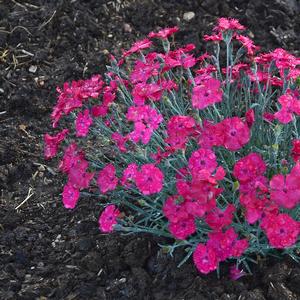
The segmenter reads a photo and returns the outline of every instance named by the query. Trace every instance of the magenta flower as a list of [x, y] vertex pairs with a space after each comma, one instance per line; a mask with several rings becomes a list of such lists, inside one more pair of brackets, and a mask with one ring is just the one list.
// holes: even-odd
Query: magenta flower
[[204, 120], [202, 129], [200, 131], [200, 135], [198, 141], [199, 146], [210, 149], [214, 146], [220, 146], [222, 145], [224, 141], [223, 128], [217, 124], [214, 124], [206, 120]]
[[259, 176], [264, 174], [266, 170], [266, 165], [262, 158], [260, 154], [256, 153], [251, 153], [237, 161], [235, 165], [234, 164], [233, 175], [241, 182], [246, 182], [255, 180]]
[[208, 149], [198, 149], [192, 153], [191, 157], [190, 157], [188, 165], [192, 175], [195, 176], [202, 170], [206, 170], [210, 173], [212, 173], [216, 168], [218, 164], [217, 163], [216, 156], [215, 154], [212, 150]]
[[64, 173], [69, 173], [70, 169], [72, 168], [79, 163], [84, 160], [84, 156], [83, 152], [77, 149], [77, 145], [75, 143], [71, 143], [65, 150], [64, 155], [62, 159], [59, 164], [59, 169]]
[[125, 57], [137, 52], [142, 51], [140, 50], [146, 49], [150, 47], [151, 47], [152, 43], [149, 39], [145, 39], [143, 40], [142, 40], [135, 42], [129, 50], [123, 53], [123, 57]]
[[146, 164], [141, 167], [141, 171], [137, 172], [135, 180], [136, 180], [136, 185], [140, 192], [144, 194], [145, 195], [149, 195], [157, 193], [161, 191], [163, 187], [163, 182], [164, 176], [161, 170], [158, 168], [153, 164]]
[[119, 133], [118, 132], [114, 132], [111, 137], [112, 137], [112, 139], [116, 144], [120, 152], [125, 152], [123, 153], [127, 152], [126, 143], [128, 141], [128, 137], [127, 136], [125, 137]]
[[63, 201], [65, 208], [74, 209], [78, 201], [80, 194], [79, 189], [72, 186], [72, 184], [68, 183], [64, 186], [64, 187], [62, 195]]
[[124, 169], [123, 175], [121, 179], [121, 184], [126, 187], [130, 187], [133, 181], [134, 183], [138, 171], [138, 167], [137, 164], [133, 163], [130, 164], [129, 164], [125, 170]]
[[161, 98], [163, 90], [161, 86], [159, 84], [155, 83], [138, 83], [134, 88], [132, 92], [133, 100], [136, 105], [144, 105], [146, 100], [158, 101]]
[[255, 114], [253, 109], [249, 109], [246, 113], [245, 115], [246, 119], [246, 122], [249, 128], [251, 128], [253, 125], [255, 121]]
[[195, 131], [196, 123], [194, 119], [192, 117], [188, 116], [184, 116], [180, 115], [181, 116], [172, 116], [169, 120], [168, 124], [167, 125], [167, 132], [168, 136], [166, 140], [165, 141], [175, 150], [180, 149], [184, 149], [188, 140], [188, 136], [189, 138]]
[[205, 218], [205, 220], [210, 227], [215, 231], [219, 231], [228, 226], [232, 223], [233, 215], [235, 209], [234, 205], [231, 204], [230, 203], [224, 211], [218, 208], [213, 209], [212, 211], [208, 212]]
[[88, 167], [88, 162], [85, 160], [78, 160], [76, 164], [72, 166], [68, 172], [68, 182], [75, 187], [80, 189], [89, 187], [90, 182], [94, 176], [94, 172], [88, 173], [90, 172], [86, 172], [86, 171]]
[[237, 280], [242, 277], [246, 275], [245, 271], [243, 270], [238, 269], [236, 266], [231, 266], [230, 269], [230, 279], [235, 280]]
[[245, 28], [244, 26], [240, 24], [238, 20], [233, 18], [226, 18], [222, 17], [218, 19], [218, 24], [214, 29], [215, 31], [219, 31], [222, 32], [228, 30], [245, 30]]
[[292, 144], [291, 155], [294, 161], [297, 162], [300, 158], [300, 140], [298, 139], [296, 139], [292, 141]]
[[132, 141], [136, 143], [137, 143], [140, 141], [145, 145], [149, 143], [153, 133], [153, 129], [148, 127], [141, 122], [135, 122], [134, 125], [134, 130], [128, 134], [128, 138]]
[[238, 236], [236, 232], [235, 232], [233, 228], [230, 228], [224, 232], [213, 232], [209, 233], [209, 239], [207, 243], [207, 246], [213, 248], [215, 251], [219, 260], [222, 261], [226, 260], [227, 258], [234, 257], [240, 257], [243, 253], [248, 247], [248, 243], [246, 239], [238, 240]]
[[243, 46], [247, 51], [248, 55], [253, 56], [259, 49], [259, 47], [255, 45], [253, 41], [248, 37], [243, 35], [236, 35], [235, 37]]
[[222, 97], [223, 93], [221, 89], [220, 88], [221, 84], [219, 80], [213, 78], [209, 78], [211, 79], [206, 80], [201, 83], [201, 85], [198, 85], [193, 88], [192, 101], [193, 107], [197, 108], [202, 110], [203, 109], [209, 106], [222, 101]]
[[296, 242], [298, 238], [299, 234], [299, 222], [296, 221], [287, 214], [279, 214], [277, 215], [269, 215], [264, 218], [261, 223], [261, 227], [265, 232], [268, 238], [270, 245], [275, 248], [282, 249], [293, 246]]
[[288, 91], [287, 93], [279, 97], [278, 101], [282, 106], [280, 110], [274, 114], [275, 118], [279, 120], [281, 123], [286, 124], [292, 121], [293, 119], [293, 114], [295, 113], [300, 116], [300, 99], [295, 95], [297, 94], [290, 92], [292, 91]]
[[294, 208], [300, 201], [300, 172], [292, 172], [285, 176], [281, 174], [275, 175], [271, 178], [270, 185], [271, 190], [270, 194], [271, 200], [272, 200], [282, 207], [289, 209]]
[[99, 172], [97, 182], [101, 193], [105, 194], [106, 192], [114, 190], [117, 186], [118, 182], [118, 178], [116, 176], [116, 172], [115, 168], [112, 164], [108, 164]]
[[84, 137], [88, 134], [89, 128], [93, 121], [89, 114], [89, 110], [87, 109], [83, 111], [85, 112], [80, 112], [77, 117], [75, 124], [76, 130], [76, 136], [79, 137]]
[[80, 93], [83, 99], [86, 99], [90, 97], [93, 98], [97, 98], [100, 94], [101, 91], [104, 84], [104, 82], [102, 79], [101, 75], [97, 74], [95, 75], [94, 75], [89, 79], [80, 81], [81, 85], [80, 89]]
[[157, 38], [166, 39], [170, 36], [177, 32], [180, 29], [176, 26], [171, 28], [166, 28], [162, 29], [156, 33], [152, 32], [151, 31], [148, 35], [148, 37], [153, 38]]
[[202, 244], [198, 244], [193, 254], [193, 259], [194, 263], [199, 271], [204, 274], [207, 274], [217, 269], [218, 265], [219, 262], [216, 254], [214, 250], [206, 245]]
[[241, 148], [250, 141], [250, 131], [247, 125], [238, 117], [231, 117], [233, 118], [228, 118], [224, 119], [220, 124], [219, 122], [219, 126], [222, 126], [223, 134], [224, 138], [223, 145], [226, 149], [233, 151], [239, 150]]
[[187, 213], [185, 205], [182, 198], [181, 200], [178, 195], [174, 196], [170, 196], [165, 202], [162, 209], [164, 214], [169, 221], [173, 223], [177, 223], [189, 217], [189, 214]]
[[112, 232], [114, 227], [117, 223], [117, 219], [120, 214], [120, 212], [116, 207], [115, 205], [108, 205], [104, 210], [100, 216], [99, 221], [99, 227], [102, 232]]
[[146, 83], [147, 80], [152, 76], [158, 75], [158, 70], [160, 67], [160, 66], [159, 62], [155, 62], [151, 61], [143, 62], [139, 60], [137, 60], [135, 64], [135, 67], [133, 71], [131, 72], [130, 77], [131, 82], [135, 84], [141, 82]]
[[195, 233], [196, 229], [194, 218], [190, 217], [188, 218], [179, 220], [178, 222], [170, 222], [169, 226], [169, 230], [173, 236], [177, 239], [184, 240], [190, 235], [194, 233]]
[[50, 136], [49, 134], [45, 134], [44, 137], [44, 155], [45, 159], [49, 159], [54, 157], [56, 155], [59, 145], [65, 138], [69, 131], [68, 129], [64, 129], [56, 135], [54, 136]]

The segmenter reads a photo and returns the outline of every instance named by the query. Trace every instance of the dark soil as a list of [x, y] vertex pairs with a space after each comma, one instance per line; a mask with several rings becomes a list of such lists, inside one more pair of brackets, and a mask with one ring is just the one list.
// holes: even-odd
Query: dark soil
[[[46, 162], [43, 158], [42, 134], [51, 130], [49, 115], [55, 100], [55, 87], [68, 80], [86, 78], [105, 69], [109, 52], [117, 53], [131, 42], [153, 30], [164, 26], [179, 25], [182, 30], [176, 37], [180, 43], [194, 42], [201, 50], [203, 46], [201, 39], [204, 33], [208, 33], [217, 17], [230, 16], [239, 18], [243, 24], [249, 27], [255, 40], [266, 51], [282, 46], [299, 56], [300, 44], [300, 3], [296, 0], [237, 1], [195, 0], [138, 0], [111, 1], [97, 0], [80, 1], [76, 0], [15, 0], [0, 1], [0, 211], [0, 299], [208, 299], [257, 299], [300, 299], [300, 266], [288, 260], [273, 263], [262, 261], [254, 269], [254, 275], [245, 277], [237, 281], [230, 281], [225, 269], [219, 281], [215, 274], [200, 277], [190, 260], [180, 270], [177, 266], [184, 253], [177, 253], [173, 259], [162, 252], [153, 238], [145, 235], [136, 236], [108, 235], [101, 234], [97, 228], [98, 207], [83, 198], [74, 212], [63, 209], [59, 195], [64, 179], [57, 174], [56, 161]], [[183, 20], [183, 13], [193, 11], [196, 17], [189, 21]]]

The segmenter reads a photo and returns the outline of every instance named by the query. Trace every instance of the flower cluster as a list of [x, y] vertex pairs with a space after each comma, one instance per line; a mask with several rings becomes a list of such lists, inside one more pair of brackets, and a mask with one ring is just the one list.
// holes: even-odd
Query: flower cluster
[[[300, 139], [299, 135], [300, 95], [299, 81], [300, 73], [300, 59], [280, 48], [268, 53], [259, 53], [259, 48], [244, 32], [246, 28], [233, 18], [220, 18], [211, 35], [204, 36], [205, 41], [213, 43], [214, 52], [195, 56], [193, 43], [175, 49], [172, 40], [179, 27], [166, 28], [149, 34], [147, 38], [133, 44], [131, 48], [123, 53], [120, 61], [111, 55], [111, 65], [104, 76], [94, 75], [90, 79], [75, 81], [58, 89], [58, 100], [51, 115], [53, 127], [57, 127], [61, 118], [66, 117], [72, 125], [54, 135], [45, 134], [45, 159], [53, 158], [66, 143], [58, 168], [68, 177], [62, 195], [64, 207], [71, 209], [76, 207], [80, 196], [87, 195], [96, 199], [105, 208], [99, 218], [99, 227], [102, 232], [120, 231], [131, 232], [146, 232], [174, 238], [174, 243], [166, 245], [171, 253], [178, 247], [188, 247], [187, 256], [192, 256], [196, 267], [200, 272], [206, 274], [219, 268], [220, 263], [227, 260], [236, 260], [236, 265], [231, 271], [233, 278], [239, 278], [245, 274], [240, 265], [248, 268], [248, 259], [254, 260], [256, 255], [267, 255], [274, 252], [287, 254], [294, 258], [298, 255], [296, 250], [300, 245]], [[226, 62], [220, 60], [221, 49], [226, 49]], [[162, 47], [154, 48], [161, 42]]]

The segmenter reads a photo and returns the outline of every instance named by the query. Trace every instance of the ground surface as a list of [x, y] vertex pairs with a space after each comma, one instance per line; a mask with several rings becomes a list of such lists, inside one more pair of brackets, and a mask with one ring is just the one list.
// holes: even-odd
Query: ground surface
[[[240, 18], [241, 22], [250, 28], [257, 43], [267, 50], [284, 47], [299, 55], [300, 43], [300, 4], [298, 0], [249, 1], [183, 0], [111, 1], [91, 0], [87, 1], [65, 0], [16, 0], [0, 1], [0, 299], [224, 299], [277, 299], [300, 299], [300, 267], [289, 260], [274, 263], [261, 261], [253, 275], [232, 283], [225, 274], [219, 281], [214, 274], [204, 277], [200, 276], [189, 261], [179, 270], [176, 265], [183, 255], [178, 252], [173, 260], [160, 251], [154, 239], [145, 235], [137, 236], [102, 235], [97, 228], [98, 210], [90, 203], [82, 201], [74, 211], [67, 211], [62, 206], [59, 195], [64, 180], [56, 172], [56, 162], [44, 162], [42, 155], [42, 135], [50, 129], [49, 113], [55, 100], [55, 87], [68, 80], [83, 78], [104, 70], [108, 51], [113, 52], [126, 47], [132, 41], [161, 26], [179, 25], [183, 30], [176, 38], [182, 42], [193, 42], [202, 49], [201, 36], [209, 31], [217, 16], [231, 16]], [[189, 21], [183, 20], [183, 13], [193, 11], [196, 17]]]

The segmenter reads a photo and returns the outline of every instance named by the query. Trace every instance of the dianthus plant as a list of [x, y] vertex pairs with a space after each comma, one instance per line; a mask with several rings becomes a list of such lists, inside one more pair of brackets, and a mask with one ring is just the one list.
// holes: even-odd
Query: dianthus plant
[[70, 128], [62, 130], [55, 135], [44, 135], [46, 159], [56, 156], [59, 148], [65, 145], [58, 168], [68, 177], [61, 197], [66, 208], [74, 209], [81, 194], [82, 201], [89, 201], [89, 197], [95, 197], [101, 206], [105, 207], [99, 218], [99, 227], [102, 232], [121, 231], [127, 233], [147, 232], [168, 238], [164, 247], [172, 254], [177, 247], [185, 247], [187, 254], [183, 261], [192, 256], [197, 269], [205, 274], [218, 269], [220, 262], [230, 259], [235, 261], [237, 266], [248, 268], [248, 262], [262, 256], [287, 254], [297, 260], [299, 252], [300, 172], [300, 141], [299, 137], [300, 93], [299, 84], [300, 60], [283, 49], [277, 49], [268, 53], [260, 53], [259, 49], [245, 33], [245, 28], [235, 19], [220, 18], [211, 35], [203, 36], [212, 51], [196, 57], [194, 44], [176, 47], [173, 36], [178, 31], [177, 27], [163, 29], [137, 42], [118, 60], [111, 55], [111, 65], [103, 76], [95, 75], [89, 79], [65, 83], [62, 88], [58, 88], [58, 100], [52, 112], [53, 127], [57, 127], [60, 119], [65, 116], [70, 121]]

